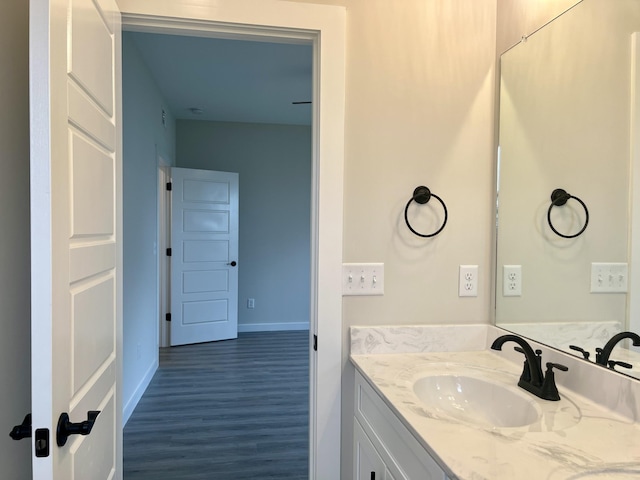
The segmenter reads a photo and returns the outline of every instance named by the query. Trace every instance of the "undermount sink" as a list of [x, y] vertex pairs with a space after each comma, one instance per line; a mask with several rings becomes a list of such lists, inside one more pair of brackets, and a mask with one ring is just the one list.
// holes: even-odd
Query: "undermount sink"
[[507, 387], [493, 382], [471, 376], [444, 374], [428, 376], [416, 380], [413, 387], [414, 392], [420, 401], [426, 405], [429, 409], [468, 423], [472, 423], [480, 426], [499, 427], [519, 427], [529, 425], [539, 420], [542, 413], [528, 394], [519, 392], [516, 388]]
[[414, 365], [399, 375], [413, 391], [417, 404], [427, 417], [448, 419], [485, 429], [506, 429], [533, 432], [558, 431], [571, 427], [579, 423], [581, 416], [580, 410], [572, 400], [562, 393], [559, 401], [542, 400], [517, 386], [518, 378], [516, 374], [504, 371], [488, 369], [467, 364], [448, 362], [430, 362]]

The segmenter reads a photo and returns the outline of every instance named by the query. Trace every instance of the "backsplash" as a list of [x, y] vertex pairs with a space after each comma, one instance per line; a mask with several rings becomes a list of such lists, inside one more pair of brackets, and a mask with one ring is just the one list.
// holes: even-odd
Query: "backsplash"
[[351, 327], [351, 354], [417, 353], [424, 352], [469, 351], [484, 350], [487, 344], [487, 336], [489, 332], [487, 325], [417, 325], [413, 326], [381, 326], [375, 327], [355, 326]]

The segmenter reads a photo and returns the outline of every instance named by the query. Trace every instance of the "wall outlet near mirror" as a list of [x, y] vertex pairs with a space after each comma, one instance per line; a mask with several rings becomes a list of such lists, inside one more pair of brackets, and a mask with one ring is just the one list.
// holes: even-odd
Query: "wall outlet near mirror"
[[478, 297], [478, 265], [459, 265], [459, 297]]
[[522, 296], [522, 269], [521, 265], [503, 265], [503, 296]]
[[628, 289], [628, 263], [591, 263], [591, 293], [626, 293]]

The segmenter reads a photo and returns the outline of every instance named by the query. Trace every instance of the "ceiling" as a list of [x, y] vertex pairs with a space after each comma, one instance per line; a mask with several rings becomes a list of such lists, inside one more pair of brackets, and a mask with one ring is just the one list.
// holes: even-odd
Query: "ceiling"
[[[293, 105], [292, 102], [312, 100], [312, 45], [302, 45], [168, 35], [134, 32], [125, 32], [125, 41], [132, 41], [137, 47], [164, 97], [173, 115], [178, 119], [191, 119], [215, 121], [301, 125], [311, 125], [311, 104]], [[202, 110], [200, 114], [192, 113], [193, 108]]]

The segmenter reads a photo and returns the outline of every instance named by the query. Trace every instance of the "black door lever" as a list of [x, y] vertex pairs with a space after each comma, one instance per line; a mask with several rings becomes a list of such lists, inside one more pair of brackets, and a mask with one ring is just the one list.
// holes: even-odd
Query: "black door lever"
[[87, 414], [87, 420], [79, 423], [74, 423], [70, 422], [69, 415], [65, 412], [60, 415], [56, 431], [56, 438], [57, 444], [60, 448], [65, 445], [69, 435], [89, 435], [94, 425], [96, 419], [100, 412], [101, 411], [89, 411]]
[[25, 417], [21, 425], [14, 426], [9, 435], [14, 440], [20, 440], [26, 438], [32, 437], [32, 421], [31, 412], [25, 416]]

